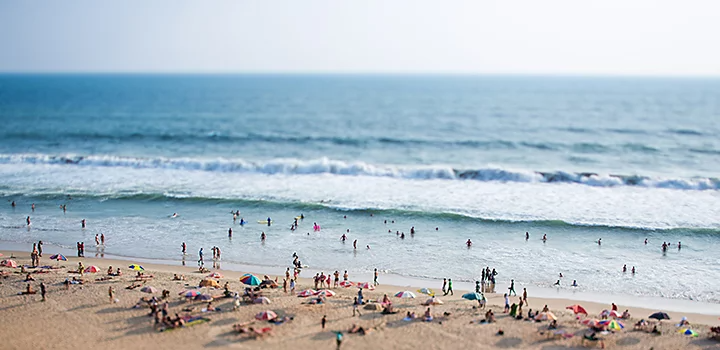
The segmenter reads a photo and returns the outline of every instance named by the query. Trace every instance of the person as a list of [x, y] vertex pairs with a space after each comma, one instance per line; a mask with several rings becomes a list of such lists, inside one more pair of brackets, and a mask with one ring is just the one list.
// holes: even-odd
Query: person
[[113, 274], [113, 267], [111, 266], [110, 265], [107, 271], [107, 275], [112, 276]]
[[321, 325], [323, 330], [325, 329], [326, 323], [326, 315], [323, 315], [322, 319], [321, 320]]
[[271, 219], [269, 216], [267, 219], [267, 225], [270, 226], [271, 226]]
[[78, 262], [78, 273], [82, 276], [84, 273], [84, 266], [82, 262]]
[[84, 230], [86, 227], [86, 221], [87, 220], [83, 219], [81, 221], [81, 226]]
[[296, 284], [295, 279], [291, 279], [290, 282], [290, 292], [293, 293], [294, 293]]
[[46, 301], [46, 288], [45, 284], [41, 282], [40, 284], [40, 288], [42, 300], [40, 301]]
[[354, 298], [353, 307], [353, 317], [354, 317], [356, 313], [360, 316], [362, 316], [362, 315], [359, 310], [359, 304], [358, 297], [356, 297]]
[[611, 310], [613, 311], [617, 311], [618, 309], [617, 305], [615, 303], [611, 303]]
[[201, 247], [198, 253], [199, 257], [198, 264], [198, 266], [202, 266], [204, 265], [203, 252], [203, 248]]
[[105, 238], [104, 233], [101, 233], [100, 238], [102, 247], [103, 246], [105, 246]]
[[80, 251], [83, 258], [84, 256], [84, 242], [80, 242]]
[[337, 349], [339, 350], [341, 346], [343, 339], [343, 333], [341, 332], [336, 332], [336, 341]]
[[266, 239], [266, 235], [263, 231], [261, 234], [261, 240], [263, 243]]
[[446, 295], [447, 295], [446, 291], [447, 285], [447, 279], [445, 278], [443, 278], [443, 282], [442, 289], [441, 289], [445, 296]]
[[636, 270], [634, 266], [633, 265], [631, 272], [634, 276], [635, 272], [636, 274]]
[[558, 279], [555, 283], [554, 285], [556, 286], [560, 286], [560, 280]]
[[495, 322], [495, 318], [494, 313], [490, 308], [486, 313], [486, 319], [487, 323], [491, 323]]
[[122, 276], [122, 273], [119, 267], [118, 267], [116, 271], [116, 276]]
[[113, 303], [114, 301], [114, 288], [111, 286], [109, 286], [108, 291], [109, 299], [110, 303]]
[[379, 285], [378, 278], [378, 270], [376, 267], [374, 270], [374, 282], [373, 282], [375, 286]]
[[337, 288], [339, 285], [339, 271], [336, 270], [333, 275], [334, 275], [334, 279], [333, 288]]
[[631, 316], [628, 309], [627, 309], [622, 313], [621, 318], [624, 319], [629, 319]]
[[26, 220], [27, 226], [30, 226], [31, 224], [30, 216], [27, 216]]
[[363, 298], [362, 288], [358, 288], [357, 299], [358, 302], [361, 306], [363, 303]]
[[624, 263], [622, 270], [623, 273], [626, 273], [627, 269], [626, 263], [625, 265]]
[[344, 281], [348, 281], [348, 272], [349, 271], [345, 270], [343, 275], [343, 279]]
[[523, 295], [522, 297], [523, 301], [526, 306], [528, 305], [527, 298], [527, 292], [526, 288], [523, 288]]
[[369, 250], [370, 250], [370, 246], [368, 245], [366, 245], [366, 249]]
[[475, 291], [476, 293], [480, 293], [481, 291], [480, 281], [476, 281], [475, 286]]
[[598, 245], [601, 245], [601, 238], [599, 238], [597, 242]]
[[644, 243], [646, 246], [648, 244], [648, 240], [649, 239], [645, 238]]
[[516, 297], [516, 293], [514, 287], [514, 280], [511, 279], [511, 284], [509, 288], [508, 288], [509, 290], [508, 294], [511, 295], [515, 295]]
[[454, 295], [452, 281], [451, 279], [448, 279], [448, 287], [445, 293], [445, 295], [450, 294], [450, 295]]
[[526, 232], [525, 238], [527, 242], [528, 239], [529, 241], [529, 232]]
[[216, 259], [219, 260], [221, 259], [221, 251], [219, 247], [215, 247], [216, 253]]
[[31, 205], [31, 209], [34, 213], [35, 209], [35, 203], [32, 203]]
[[425, 311], [423, 320], [426, 322], [431, 322], [433, 319], [429, 306]]
[[578, 285], [576, 281], [577, 280], [573, 280], [572, 287], [578, 287]]
[[510, 301], [509, 297], [507, 293], [504, 294], [504, 298], [505, 304], [504, 313], [508, 313], [510, 309]]
[[99, 246], [100, 245], [99, 236], [100, 235], [96, 234], [95, 237], [96, 246]]
[[233, 234], [232, 228], [229, 228], [228, 231], [228, 237], [231, 238], [232, 238], [232, 232]]
[[14, 208], [16, 207], [16, 205], [15, 201], [12, 201], [11, 203], [11, 207]]
[[466, 245], [468, 248], [472, 246], [472, 243], [470, 239], [468, 239], [466, 243]]
[[185, 255], [186, 253], [186, 249], [187, 247], [185, 242], [182, 242], [181, 249], [182, 247], [182, 254]]
[[542, 240], [544, 242], [548, 241], [547, 240], [547, 236], [548, 235], [544, 234]]
[[356, 238], [353, 242], [353, 247], [355, 251], [357, 248], [357, 240]]
[[681, 250], [682, 246], [680, 240], [678, 243], [678, 250]]
[[42, 245], [43, 247], [43, 242], [40, 240], [38, 243], [37, 247], [38, 249], [38, 257], [42, 257], [42, 251], [43, 253]]
[[344, 242], [348, 239], [347, 238], [346, 234], [343, 234], [341, 237], [341, 241]]

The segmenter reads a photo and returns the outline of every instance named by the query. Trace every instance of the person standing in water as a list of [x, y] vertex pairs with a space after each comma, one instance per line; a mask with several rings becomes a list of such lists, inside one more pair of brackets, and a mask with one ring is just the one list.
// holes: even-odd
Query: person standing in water
[[32, 203], [31, 208], [32, 212], [36, 211], [35, 210], [35, 203]]
[[264, 242], [265, 242], [266, 238], [266, 235], [263, 231], [261, 234], [261, 241]]
[[202, 267], [204, 265], [203, 252], [203, 248], [201, 247], [198, 253], [199, 256], [198, 265]]
[[86, 227], [86, 221], [87, 220], [83, 219], [81, 221], [81, 226], [84, 230]]
[[99, 246], [100, 245], [99, 236], [97, 233], [95, 237], [96, 246]]
[[357, 240], [358, 239], [354, 240], [353, 245], [354, 250], [358, 249], [357, 248]]
[[105, 246], [105, 238], [104, 233], [101, 233], [100, 238], [102, 246]]
[[181, 246], [182, 250], [182, 254], [185, 255], [186, 253], [186, 243], [184, 242], [183, 241]]
[[27, 216], [26, 220], [27, 226], [30, 226], [31, 225], [31, 221], [30, 216]]
[[525, 238], [527, 242], [528, 239], [529, 241], [529, 232], [526, 232]]
[[228, 237], [231, 238], [232, 238], [232, 232], [233, 234], [232, 228], [229, 228], [228, 233]]
[[42, 257], [42, 251], [43, 253], [42, 245], [43, 247], [43, 242], [40, 240], [37, 245], [38, 252], [38, 256], [41, 257]]
[[373, 282], [375, 286], [379, 285], [378, 278], [378, 270], [376, 267], [374, 270], [374, 282]]
[[271, 226], [271, 219], [269, 216], [267, 219], [267, 225], [270, 226]]

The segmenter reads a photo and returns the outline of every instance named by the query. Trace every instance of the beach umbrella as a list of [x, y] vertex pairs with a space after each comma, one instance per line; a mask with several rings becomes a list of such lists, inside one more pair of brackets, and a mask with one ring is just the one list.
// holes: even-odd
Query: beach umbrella
[[696, 331], [689, 329], [682, 329], [678, 332], [684, 335], [695, 337], [698, 337], [698, 333]]
[[141, 293], [142, 292], [153, 294], [151, 293], [157, 293], [157, 289], [151, 286], [145, 286], [140, 289]]
[[542, 312], [535, 316], [534, 318], [537, 322], [537, 320], [543, 321], [550, 320], [557, 320], [557, 317], [551, 312]]
[[253, 300], [253, 302], [257, 304], [270, 304], [270, 299], [266, 297], [259, 297]]
[[583, 319], [580, 323], [589, 327], [596, 327], [599, 325], [599, 321], [596, 319], [591, 319], [587, 318], [589, 319]]
[[12, 260], [2, 260], [4, 261], [0, 262], [0, 266], [16, 268], [18, 266], [16, 261]]
[[213, 272], [206, 277], [211, 278], [218, 278], [216, 279], [224, 278], [224, 276], [218, 272]]
[[598, 322], [598, 325], [604, 326], [612, 330], [620, 330], [624, 328], [625, 327], [622, 323], [615, 320], [603, 320]]
[[363, 282], [365, 283], [361, 283], [357, 284], [357, 287], [364, 289], [373, 290], [375, 289], [375, 286], [372, 284], [368, 282]]
[[141, 266], [139, 265], [133, 264], [128, 266], [129, 269], [137, 271], [144, 271], [144, 268]]
[[588, 314], [587, 312], [581, 305], [575, 304], [576, 305], [572, 305], [565, 308], [571, 310], [576, 314], [580, 314], [581, 313], [586, 315]]
[[51, 260], [62, 261], [67, 261], [67, 259], [64, 255], [60, 254], [56, 254], [49, 257]]
[[189, 290], [185, 291], [180, 293], [180, 294], [187, 298], [194, 298], [201, 294], [199, 291], [195, 290]]
[[348, 288], [353, 286], [354, 284], [353, 282], [349, 281], [343, 281], [338, 284], [342, 287]]
[[600, 317], [605, 317], [622, 318], [622, 316], [618, 311], [614, 310], [606, 310], [608, 309], [604, 310], [600, 313]]
[[251, 274], [246, 274], [240, 277], [240, 281], [244, 284], [254, 286], [260, 285], [261, 282], [259, 278]]
[[309, 297], [315, 295], [316, 291], [311, 289], [307, 289], [307, 290], [302, 291], [298, 293], [298, 297]]
[[396, 292], [395, 297], [402, 298], [414, 298], [416, 297], [414, 293], [409, 291], [401, 291], [397, 293]]
[[199, 294], [195, 296], [195, 300], [206, 301], [208, 301], [213, 300], [213, 296], [208, 294]]
[[441, 305], [444, 303], [438, 298], [433, 297], [426, 300], [425, 305]]
[[431, 289], [427, 288], [422, 288], [417, 290], [419, 293], [424, 294], [431, 296], [433, 296], [436, 294]]
[[670, 318], [668, 314], [663, 312], [656, 312], [649, 316], [649, 318], [660, 320], [666, 319], [669, 320]]
[[483, 297], [480, 293], [476, 293], [472, 292], [474, 293], [467, 293], [463, 295], [462, 296], [463, 299], [472, 300], [482, 300], [483, 298]]
[[265, 297], [258, 297], [253, 300], [253, 303], [258, 304], [270, 304], [271, 302], [271, 300], [269, 298]]
[[267, 311], [263, 311], [255, 315], [255, 317], [257, 320], [268, 321], [277, 318], [277, 316], [274, 312], [270, 310], [265, 310]]
[[329, 297], [335, 296], [336, 294], [336, 293], [330, 290], [324, 289], [325, 290], [320, 290], [316, 292], [315, 291], [315, 295]]
[[97, 266], [93, 265], [86, 267], [84, 271], [86, 273], [96, 273], [100, 271], [100, 270]]

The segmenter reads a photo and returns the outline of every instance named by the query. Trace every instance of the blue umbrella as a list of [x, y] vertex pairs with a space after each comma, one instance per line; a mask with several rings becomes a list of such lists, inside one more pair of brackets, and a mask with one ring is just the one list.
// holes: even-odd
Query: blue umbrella
[[246, 274], [241, 277], [240, 276], [240, 281], [245, 284], [255, 286], [260, 285], [260, 279], [255, 276], [251, 274]]
[[462, 295], [462, 298], [469, 300], [482, 300], [483, 298], [482, 294], [476, 293], [469, 293]]
[[67, 261], [67, 259], [64, 255], [60, 254], [57, 254], [50, 256], [51, 261], [52, 260], [63, 261]]

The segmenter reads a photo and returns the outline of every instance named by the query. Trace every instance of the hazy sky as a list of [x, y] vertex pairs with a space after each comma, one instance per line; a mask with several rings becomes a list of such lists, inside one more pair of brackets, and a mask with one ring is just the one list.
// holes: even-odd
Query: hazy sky
[[0, 0], [0, 72], [84, 72], [88, 71], [133, 72], [379, 72], [583, 74], [720, 75], [720, 0], [498, 0], [494, 1], [412, 0], [308, 0], [208, 1], [156, 0], [90, 1]]

